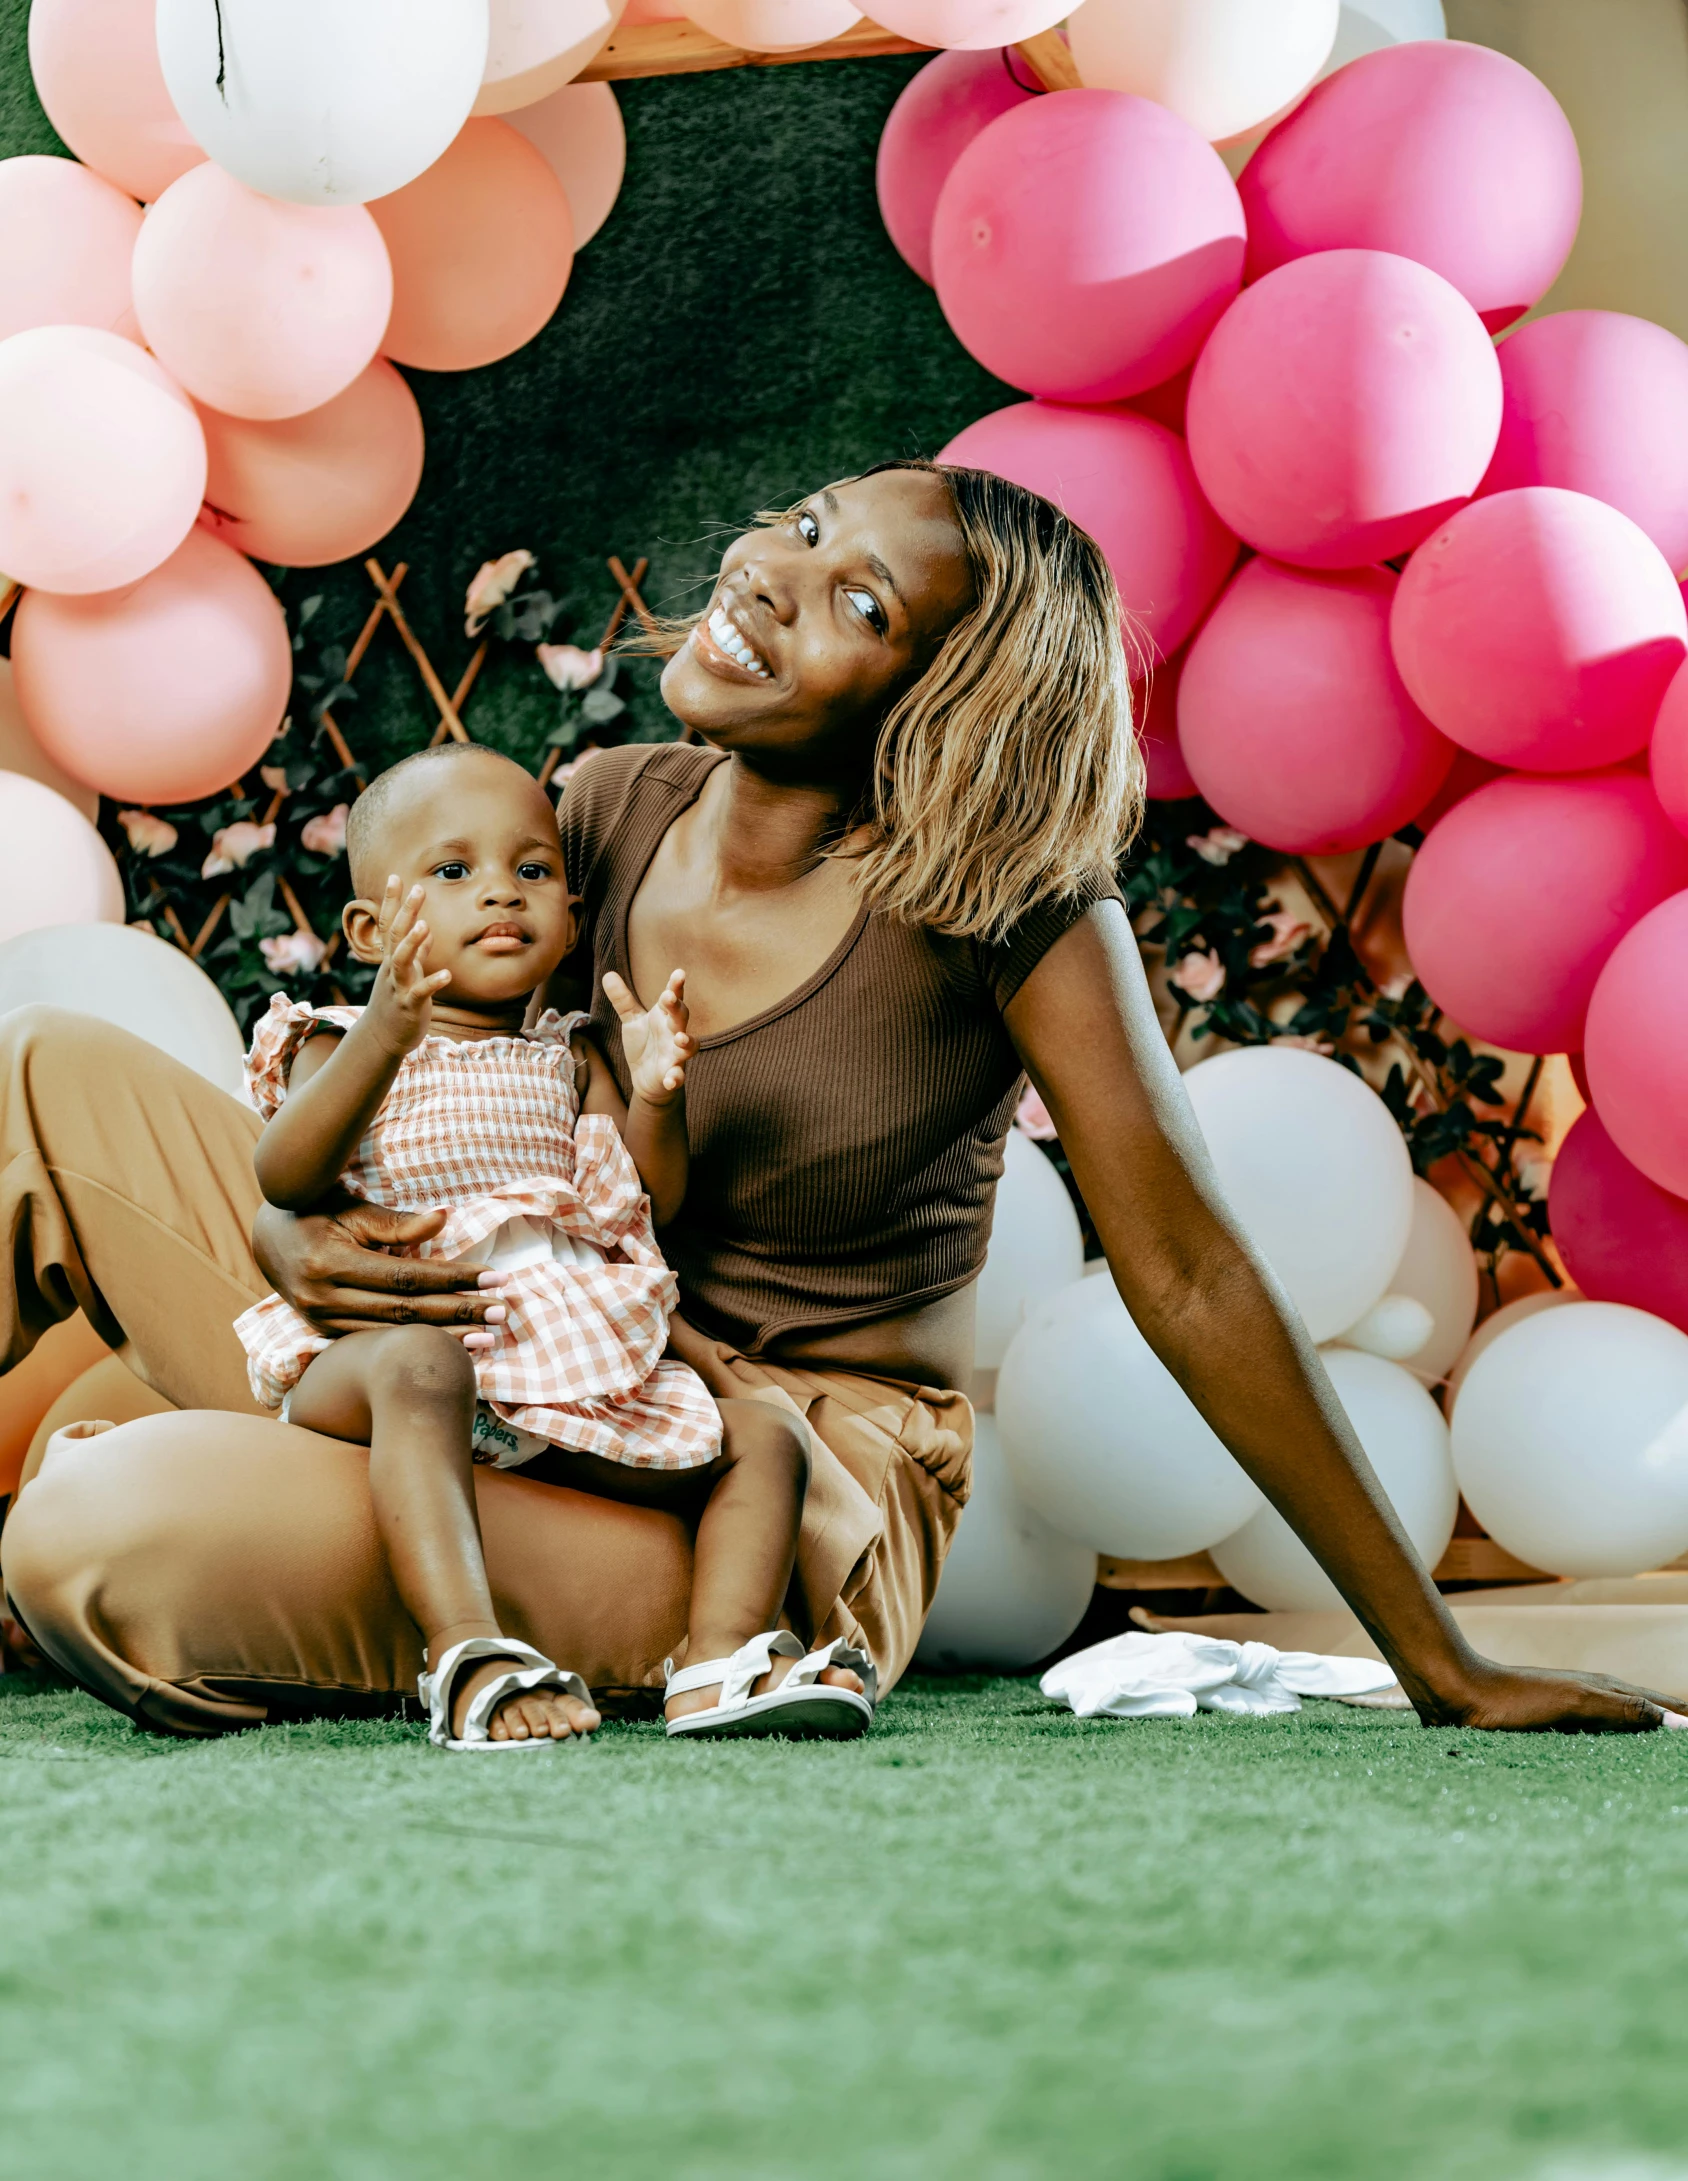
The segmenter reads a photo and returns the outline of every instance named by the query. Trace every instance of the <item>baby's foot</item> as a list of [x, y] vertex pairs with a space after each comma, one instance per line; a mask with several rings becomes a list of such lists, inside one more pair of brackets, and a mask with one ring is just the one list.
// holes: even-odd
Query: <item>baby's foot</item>
[[[514, 1693], [497, 1706], [487, 1726], [488, 1737], [494, 1741], [551, 1738], [559, 1740], [590, 1734], [602, 1722], [599, 1712], [589, 1704], [555, 1689]], [[452, 1734], [461, 1739], [474, 1696], [491, 1680], [529, 1662], [514, 1658], [491, 1660], [460, 1679], [453, 1693]]]
[[[722, 1684], [715, 1683], [671, 1697], [665, 1704], [665, 1719], [673, 1720], [695, 1711], [717, 1708]], [[864, 1692], [865, 1684], [857, 1673], [847, 1668], [829, 1667], [818, 1676], [819, 1683], [845, 1689], [859, 1694]], [[800, 1660], [781, 1657], [775, 1659], [769, 1672], [754, 1682], [752, 1694], [763, 1695], [777, 1686]]]

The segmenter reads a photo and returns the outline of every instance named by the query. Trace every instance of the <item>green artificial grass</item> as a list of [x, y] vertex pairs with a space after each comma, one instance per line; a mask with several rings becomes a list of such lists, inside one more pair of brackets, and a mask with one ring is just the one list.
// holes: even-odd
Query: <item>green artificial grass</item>
[[286, 1726], [207, 1746], [147, 1739], [82, 1695], [19, 1676], [0, 1687], [0, 2161], [28, 2180], [487, 2181], [566, 2174], [689, 2181], [1009, 2181], [1055, 2175], [1130, 2181], [1538, 2181], [1688, 2174], [1682, 1988], [1688, 1921], [1688, 1749], [1678, 1740], [1485, 1739], [1323, 1704], [1271, 1721], [1074, 1722], [1021, 1681], [914, 1682], [887, 1702], [873, 1736], [853, 1747], [667, 1747], [657, 1727], [612, 1726], [584, 1751], [454, 1761], [401, 1724]]

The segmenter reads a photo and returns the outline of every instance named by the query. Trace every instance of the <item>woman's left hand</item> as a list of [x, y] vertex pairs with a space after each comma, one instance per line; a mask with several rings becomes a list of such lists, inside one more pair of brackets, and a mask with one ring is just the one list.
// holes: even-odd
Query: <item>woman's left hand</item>
[[1657, 1693], [1645, 1693], [1607, 1676], [1541, 1668], [1503, 1666], [1474, 1657], [1464, 1671], [1465, 1685], [1455, 1696], [1408, 1689], [1424, 1725], [1451, 1726], [1496, 1731], [1555, 1731], [1567, 1733], [1646, 1732], [1663, 1727], [1688, 1727], [1688, 1716], [1672, 1708], [1671, 1700]]

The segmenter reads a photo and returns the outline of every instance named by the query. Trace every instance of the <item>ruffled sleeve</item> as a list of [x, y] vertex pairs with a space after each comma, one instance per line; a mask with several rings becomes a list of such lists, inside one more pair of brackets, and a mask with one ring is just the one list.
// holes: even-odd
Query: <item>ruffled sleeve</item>
[[246, 1065], [246, 1083], [251, 1100], [262, 1117], [268, 1121], [286, 1100], [288, 1072], [301, 1045], [320, 1029], [344, 1032], [357, 1020], [360, 1010], [349, 1007], [314, 1008], [277, 992], [257, 1028]]

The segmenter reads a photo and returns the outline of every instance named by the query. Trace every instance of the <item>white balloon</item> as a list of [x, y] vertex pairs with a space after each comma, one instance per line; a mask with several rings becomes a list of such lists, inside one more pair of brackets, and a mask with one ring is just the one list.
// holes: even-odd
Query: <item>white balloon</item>
[[1262, 1504], [1260, 1494], [1158, 1359], [1129, 1316], [1111, 1280], [1083, 1279], [1033, 1308], [1006, 1353], [996, 1387], [996, 1413], [1009, 1469], [1024, 1499], [1059, 1531], [1101, 1552], [1124, 1558], [1161, 1559], [1196, 1552], [1233, 1533]]
[[1632, 1575], [1657, 1567], [1688, 1549], [1688, 1335], [1660, 1319], [1624, 1305], [1582, 1302], [1521, 1318], [1498, 1336], [1469, 1370], [1453, 1420], [1453, 1460], [1459, 1482], [1472, 1511], [1495, 1540], [1529, 1565], [1567, 1576]]
[[125, 914], [124, 889], [116, 862], [97, 829], [70, 802], [34, 778], [0, 770], [0, 943], [49, 925], [121, 924]]
[[1088, 1606], [1096, 1583], [1095, 1551], [1058, 1533], [1022, 1501], [1006, 1468], [995, 1418], [981, 1414], [976, 1420], [971, 1494], [943, 1565], [937, 1592], [917, 1648], [915, 1664], [923, 1669], [1020, 1671], [1046, 1657], [1073, 1633]]
[[544, 99], [572, 80], [603, 47], [619, 23], [628, 0], [491, 0], [489, 41], [485, 70], [472, 112], [480, 116], [508, 114]]
[[391, 193], [415, 179], [443, 154], [468, 118], [480, 88], [488, 51], [490, 0], [238, 0], [157, 0], [157, 45], [167, 88], [181, 118], [209, 156], [247, 186], [265, 195], [308, 205], [354, 205]]
[[601, 229], [619, 194], [625, 171], [625, 128], [611, 83], [567, 84], [540, 102], [509, 114], [507, 122], [530, 140], [551, 165], [569, 201], [577, 252]]
[[[1353, 60], [1398, 42], [1447, 36], [1440, 0], [1351, 0], [1341, 5], [1335, 41], [1315, 81], [1322, 82]], [[1274, 114], [1267, 122], [1219, 147], [1231, 176], [1237, 177], [1268, 134], [1302, 102], [1298, 97], [1287, 110]], [[1396, 30], [1389, 26], [1398, 21], [1437, 26]]]
[[89, 1014], [144, 1039], [222, 1089], [239, 1097], [244, 1081], [245, 1041], [223, 995], [208, 975], [182, 949], [135, 928], [119, 924], [83, 924], [37, 929], [0, 944], [0, 1015], [30, 1004], [47, 1004]]
[[1220, 1054], [1191, 1068], [1182, 1079], [1227, 1198], [1242, 1225], [1283, 1283], [1316, 1343], [1335, 1338], [1384, 1295], [1407, 1244], [1413, 1212], [1411, 1161], [1402, 1137], [1383, 1102], [1358, 1076], [1334, 1061], [1303, 1050], [1260, 1045]]
[[1368, 18], [1382, 31], [1389, 42], [1411, 42], [1447, 38], [1447, 24], [1442, 0], [1344, 0], [1344, 12], [1353, 12]]
[[[1389, 1297], [1411, 1297], [1424, 1307], [1431, 1322], [1424, 1342], [1400, 1358], [1423, 1384], [1435, 1385], [1445, 1378], [1469, 1341], [1479, 1303], [1479, 1272], [1464, 1224], [1440, 1192], [1421, 1177], [1414, 1176], [1411, 1225], [1405, 1251], [1389, 1282]], [[1367, 1345], [1348, 1332], [1341, 1337], [1357, 1346]]]
[[1284, 111], [1307, 89], [1330, 54], [1338, 29], [1339, 0], [1085, 0], [1068, 18], [1068, 37], [1082, 84], [1134, 93], [1170, 108], [1212, 143], [1241, 137]]
[[1569, 1286], [1559, 1290], [1546, 1290], [1531, 1294], [1501, 1307], [1484, 1320], [1461, 1352], [1448, 1377], [1443, 1409], [1451, 1421], [1466, 1377], [1477, 1360], [1498, 1337], [1513, 1325], [1541, 1312], [1584, 1299], [1577, 1288]]
[[975, 1365], [981, 1369], [997, 1369], [1031, 1306], [1077, 1281], [1084, 1275], [1083, 1231], [1065, 1186], [1049, 1159], [1018, 1129], [1008, 1131], [1003, 1174], [997, 1189], [989, 1249], [976, 1289]]
[[1431, 1339], [1435, 1324], [1430, 1310], [1414, 1297], [1391, 1291], [1342, 1334], [1342, 1346], [1398, 1363], [1416, 1357]]
[[[1335, 1390], [1393, 1508], [1424, 1565], [1434, 1567], [1448, 1547], [1457, 1515], [1458, 1495], [1450, 1453], [1448, 1428], [1432, 1397], [1405, 1369], [1378, 1356], [1340, 1348], [1324, 1351], [1323, 1360]], [[1345, 1604], [1339, 1591], [1281, 1515], [1267, 1504], [1236, 1534], [1212, 1547], [1212, 1556], [1229, 1584], [1255, 1603], [1273, 1611], [1327, 1609]]]
[[10, 659], [0, 660], [0, 770], [17, 774], [37, 781], [65, 799], [92, 825], [98, 819], [99, 793], [63, 772], [41, 747], [29, 729], [16, 696]]

